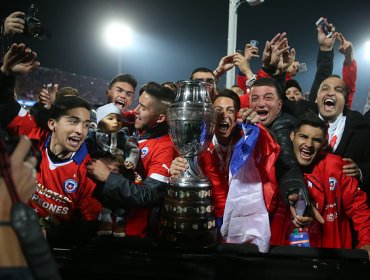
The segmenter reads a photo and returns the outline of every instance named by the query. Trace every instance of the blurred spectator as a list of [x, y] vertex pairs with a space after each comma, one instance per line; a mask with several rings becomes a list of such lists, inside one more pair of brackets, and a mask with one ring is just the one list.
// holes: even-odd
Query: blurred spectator
[[53, 83], [58, 83], [59, 88], [66, 87], [72, 87], [78, 90], [80, 96], [87, 100], [92, 104], [97, 105], [104, 104], [106, 100], [104, 93], [109, 85], [109, 81], [98, 78], [75, 74], [66, 72], [57, 69], [53, 69], [42, 67], [40, 67], [33, 72], [27, 75], [17, 76], [15, 90], [18, 98], [26, 100], [36, 100], [38, 94], [45, 84]]
[[[9, 191], [4, 179], [0, 176], [0, 240], [2, 253], [0, 255], [0, 279], [33, 279], [29, 270], [18, 239], [10, 221], [11, 215], [12, 200]], [[31, 142], [25, 137], [21, 137], [18, 146], [10, 157], [10, 168], [12, 176], [12, 179], [15, 185], [16, 191], [21, 201], [26, 202], [28, 201], [30, 196], [36, 189], [36, 172], [35, 168], [36, 164], [36, 157], [26, 157], [27, 153], [31, 146]], [[5, 156], [2, 151], [2, 156]]]
[[292, 101], [297, 101], [303, 99], [302, 89], [297, 81], [293, 79], [292, 79], [285, 81], [285, 94], [288, 99]]

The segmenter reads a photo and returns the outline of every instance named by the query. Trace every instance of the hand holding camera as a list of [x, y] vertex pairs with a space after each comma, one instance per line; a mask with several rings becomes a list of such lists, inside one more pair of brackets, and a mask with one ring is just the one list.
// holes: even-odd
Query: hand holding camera
[[4, 24], [3, 31], [3, 35], [8, 38], [12, 37], [17, 34], [24, 34], [32, 38], [35, 38], [41, 40], [52, 37], [47, 28], [42, 23], [38, 15], [38, 10], [33, 2], [28, 9], [28, 12], [25, 14], [24, 12], [18, 11], [11, 14], [5, 19]]
[[8, 38], [10, 38], [17, 34], [21, 34], [24, 30], [24, 26], [25, 22], [23, 18], [25, 14], [22, 12], [18, 11], [11, 14], [5, 19], [4, 24], [3, 35]]

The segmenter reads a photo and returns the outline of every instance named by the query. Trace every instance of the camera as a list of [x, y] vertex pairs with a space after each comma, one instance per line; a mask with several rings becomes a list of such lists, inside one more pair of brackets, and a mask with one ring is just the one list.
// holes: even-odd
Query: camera
[[[0, 137], [2, 144], [1, 142], [0, 149], [0, 153], [2, 156], [6, 154], [9, 156], [12, 154], [18, 144], [19, 140], [19, 136], [9, 134], [8, 132], [0, 128]], [[31, 156], [36, 157], [37, 163], [35, 168], [38, 172], [40, 169], [40, 164], [42, 157], [42, 155], [38, 147], [38, 141], [33, 139], [30, 139], [32, 143], [32, 145], [27, 155], [27, 157]]]
[[36, 6], [32, 3], [29, 8], [24, 18], [25, 24], [24, 32], [27, 36], [41, 40], [45, 39], [46, 38], [50, 38], [51, 36], [50, 32], [49, 32], [38, 17], [38, 10]]

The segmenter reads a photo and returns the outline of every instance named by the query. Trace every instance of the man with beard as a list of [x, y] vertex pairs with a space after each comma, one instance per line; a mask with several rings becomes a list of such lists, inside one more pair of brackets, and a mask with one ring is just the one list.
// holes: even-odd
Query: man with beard
[[119, 174], [115, 173], [118, 169], [117, 163], [108, 163], [101, 159], [95, 159], [90, 162], [88, 166], [88, 170], [93, 177], [102, 183], [102, 200], [104, 205], [112, 209], [122, 207], [133, 207], [128, 212], [126, 223], [126, 236], [134, 236], [143, 237], [149, 232], [148, 223], [153, 221], [154, 212], [151, 208], [159, 205], [162, 201], [168, 181], [169, 177], [168, 169], [176, 153], [168, 133], [168, 128], [166, 112], [168, 108], [174, 100], [175, 96], [171, 90], [153, 82], [149, 82], [143, 87], [139, 100], [139, 104], [134, 110], [136, 115], [135, 122], [135, 127], [139, 145], [141, 152], [141, 167], [136, 168], [143, 181], [139, 182], [133, 182]]
[[[370, 259], [370, 210], [367, 204], [367, 197], [365, 193], [358, 188], [358, 182], [356, 178], [346, 175], [343, 168], [346, 163], [341, 157], [327, 153], [322, 152], [326, 145], [326, 127], [323, 121], [311, 111], [302, 115], [295, 129], [290, 135], [294, 154], [303, 173], [313, 202], [317, 205], [317, 208], [325, 219], [325, 224], [320, 224], [314, 221], [308, 225], [306, 224], [311, 247], [336, 248], [352, 248], [352, 240], [351, 223], [357, 234], [358, 247], [367, 251]], [[281, 204], [271, 224], [272, 232], [272, 239], [271, 243], [274, 245], [289, 245], [289, 235], [295, 227], [301, 227], [297, 219], [290, 220], [290, 212], [287, 205]]]
[[[237, 119], [240, 106], [240, 99], [234, 92], [228, 89], [223, 89], [213, 101], [214, 109], [217, 115], [215, 134], [209, 147], [198, 159], [199, 166], [212, 183], [212, 191], [215, 209], [216, 223], [224, 238], [227, 242], [236, 243], [252, 242], [257, 245], [262, 252], [268, 251], [269, 233], [269, 224], [268, 213], [272, 212], [275, 206], [277, 187], [275, 180], [274, 164], [279, 152], [279, 147], [269, 134], [263, 127], [249, 124], [237, 124]], [[178, 176], [188, 167], [186, 159], [178, 156], [172, 163], [170, 170], [172, 176]], [[238, 207], [253, 209], [249, 216], [253, 222], [244, 219], [243, 211]], [[244, 190], [250, 190], [255, 189], [254, 196], [257, 200], [251, 207], [250, 194]], [[252, 112], [247, 118], [253, 122], [258, 122], [258, 116]], [[239, 161], [239, 168], [233, 169], [233, 163]], [[248, 160], [241, 160], [249, 152]], [[259, 219], [259, 223], [254, 222]], [[240, 181], [242, 186], [238, 185]], [[266, 232], [268, 227], [268, 235]]]

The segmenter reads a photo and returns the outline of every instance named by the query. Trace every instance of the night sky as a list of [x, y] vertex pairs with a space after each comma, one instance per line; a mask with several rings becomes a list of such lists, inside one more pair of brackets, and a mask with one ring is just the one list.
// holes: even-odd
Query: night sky
[[[34, 0], [39, 9], [40, 18], [52, 33], [52, 39], [40, 41], [19, 36], [15, 40], [25, 42], [38, 53], [42, 66], [109, 80], [117, 74], [119, 53], [115, 50], [109, 49], [102, 38], [103, 26], [111, 19], [119, 19], [130, 25], [134, 33], [132, 46], [122, 50], [121, 61], [122, 72], [134, 74], [141, 85], [150, 80], [158, 82], [170, 80], [174, 81], [188, 78], [192, 69], [202, 66], [214, 69], [222, 56], [226, 55], [227, 47], [228, 14], [229, 4], [228, 0], [102, 0]], [[308, 71], [296, 77], [304, 91], [309, 91], [314, 76], [318, 46], [316, 38], [315, 21], [322, 16], [327, 17], [346, 38], [353, 42], [358, 68], [357, 90], [355, 95], [353, 108], [362, 112], [370, 82], [370, 60], [364, 60], [364, 46], [366, 41], [370, 39], [370, 0], [336, 1], [267, 0], [260, 6], [252, 7], [245, 3], [238, 8], [238, 37], [237, 48], [241, 48], [251, 39], [259, 40], [261, 53], [266, 40], [270, 40], [278, 32], [287, 32], [290, 46], [296, 48], [298, 61], [307, 63]], [[2, 0], [0, 6], [1, 18], [18, 9], [25, 11], [32, 1]], [[341, 74], [343, 55], [338, 52], [338, 43], [335, 44], [335, 53], [334, 74]], [[256, 59], [251, 65], [255, 73], [260, 68], [260, 60]], [[222, 88], [225, 83], [223, 78], [218, 86]]]

